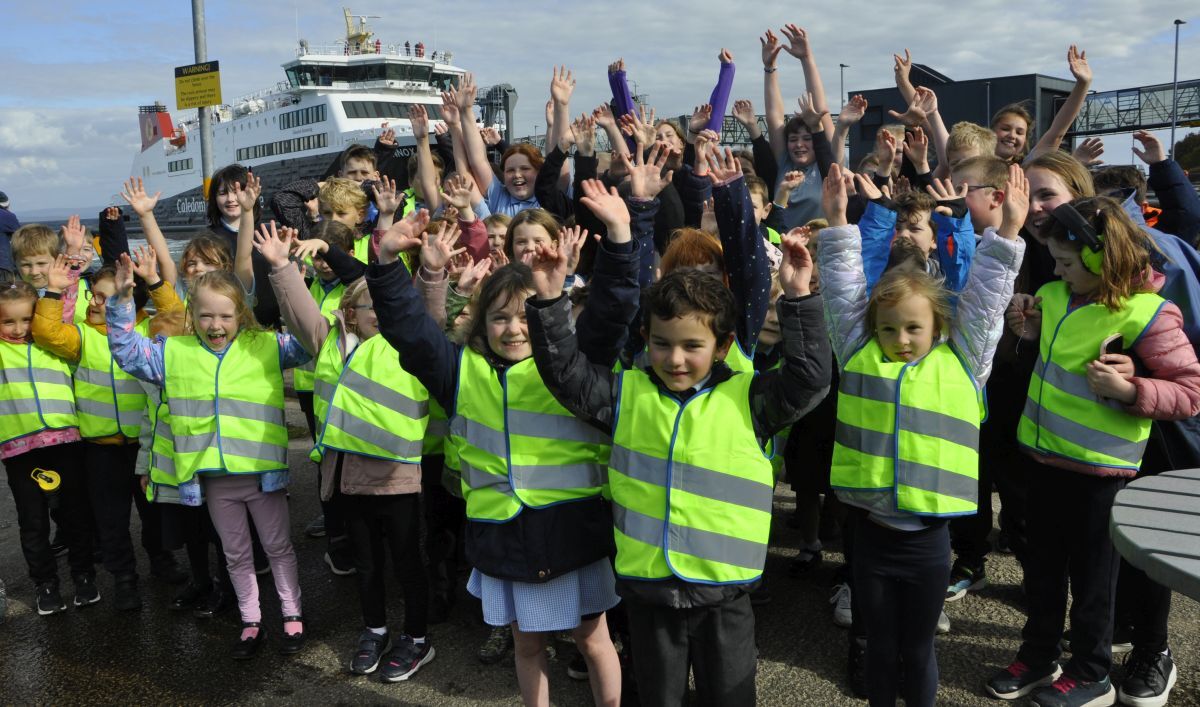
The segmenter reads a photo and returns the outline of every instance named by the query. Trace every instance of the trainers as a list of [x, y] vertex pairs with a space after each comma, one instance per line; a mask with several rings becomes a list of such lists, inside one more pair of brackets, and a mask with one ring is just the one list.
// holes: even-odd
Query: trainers
[[417, 645], [411, 637], [403, 635], [398, 640], [396, 645], [382, 658], [381, 677], [383, 682], [398, 682], [407, 680], [423, 666], [432, 660], [435, 655], [435, 650], [427, 639], [421, 644]]
[[567, 667], [567, 674], [569, 678], [579, 681], [587, 681], [589, 678], [589, 671], [588, 666], [584, 657], [580, 652], [577, 651]]
[[336, 550], [327, 551], [324, 555], [324, 561], [332, 573], [339, 576], [351, 576], [356, 574], [357, 570], [347, 552], [342, 551]]
[[[1114, 631], [1111, 647], [1111, 652], [1114, 656], [1130, 653], [1133, 649], [1132, 640], [1130, 636], [1130, 629], [1124, 629], [1117, 627]], [[1071, 647], [1071, 631], [1068, 629], [1064, 631], [1060, 644], [1061, 649], [1065, 652], [1072, 652]]]
[[1118, 689], [1118, 697], [1121, 704], [1136, 707], [1160, 707], [1167, 704], [1169, 695], [1177, 680], [1177, 670], [1169, 650], [1165, 653], [1135, 649], [1125, 663], [1124, 670], [1124, 678]]
[[834, 592], [828, 602], [834, 606], [833, 613], [833, 621], [835, 625], [846, 629], [852, 625], [851, 598], [851, 590], [848, 583], [843, 582], [834, 586]]
[[512, 645], [512, 637], [511, 630], [507, 627], [492, 627], [488, 637], [479, 649], [477, 656], [480, 662], [487, 664], [494, 664], [500, 661]]
[[82, 607], [94, 604], [100, 601], [100, 594], [95, 584], [94, 577], [89, 575], [80, 575], [74, 578], [75, 592], [73, 603], [75, 607]]
[[382, 655], [388, 651], [391, 645], [390, 634], [386, 632], [381, 635], [366, 629], [359, 636], [358, 650], [351, 661], [350, 672], [357, 675], [366, 675], [372, 673], [378, 668]]
[[61, 596], [57, 583], [45, 583], [37, 586], [36, 603], [37, 613], [42, 616], [46, 616], [66, 611], [67, 607]]
[[1039, 669], [1033, 669], [1018, 659], [991, 677], [985, 686], [986, 692], [993, 697], [1008, 700], [1020, 698], [1044, 686], [1050, 686], [1062, 673], [1061, 668], [1057, 662], [1051, 662], [1049, 666]]
[[971, 568], [955, 563], [952, 569], [950, 580], [945, 599], [947, 601], [956, 601], [965, 596], [968, 591], [977, 591], [988, 585], [987, 577], [983, 567]]
[[943, 608], [939, 615], [936, 626], [936, 634], [948, 634], [951, 629], [951, 622]]
[[326, 533], [325, 518], [323, 514], [321, 514], [309, 523], [305, 530], [305, 534], [309, 537], [316, 538], [325, 537]]
[[1036, 690], [1031, 697], [1031, 703], [1040, 707], [1104, 707], [1115, 704], [1117, 695], [1109, 677], [1093, 682], [1080, 681], [1063, 674], [1050, 685]]

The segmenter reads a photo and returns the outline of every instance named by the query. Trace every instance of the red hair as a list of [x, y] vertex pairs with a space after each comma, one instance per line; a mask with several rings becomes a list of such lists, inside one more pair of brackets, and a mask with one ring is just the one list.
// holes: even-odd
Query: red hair
[[533, 145], [526, 143], [518, 143], [509, 147], [503, 154], [500, 164], [502, 171], [509, 157], [518, 154], [525, 155], [535, 170], [540, 170], [544, 160], [543, 156], [539, 150]]
[[719, 240], [707, 232], [691, 228], [684, 228], [678, 230], [664, 253], [660, 262], [661, 273], [664, 277], [672, 271], [682, 268], [696, 268], [714, 264], [722, 274], [722, 279], [726, 280], [722, 246]]

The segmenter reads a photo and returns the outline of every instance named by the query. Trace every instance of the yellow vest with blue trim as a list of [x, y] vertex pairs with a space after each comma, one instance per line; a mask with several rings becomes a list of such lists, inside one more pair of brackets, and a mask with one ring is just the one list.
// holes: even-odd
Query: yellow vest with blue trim
[[40, 348], [32, 343], [18, 344], [0, 340], [0, 445], [47, 429], [66, 429], [78, 427], [74, 391], [69, 367], [66, 361]]
[[453, 459], [461, 472], [467, 517], [484, 522], [507, 522], [516, 516], [526, 506], [537, 508], [601, 495], [609, 452], [608, 436], [577, 418], [556, 401], [544, 383], [531, 357], [497, 373], [483, 356], [468, 347], [461, 353], [455, 412], [451, 418], [448, 446], [454, 446]]
[[354, 243], [353, 252], [354, 257], [362, 263], [367, 264], [369, 260], [370, 244], [372, 236], [368, 233], [360, 238], [357, 238]]
[[770, 529], [774, 481], [773, 469], [755, 434], [749, 400], [753, 375], [735, 373], [730, 379], [697, 392], [683, 402], [661, 391], [646, 372], [638, 370], [621, 373], [619, 398], [608, 477], [613, 506], [617, 574], [627, 578], [660, 579], [675, 576], [690, 582], [744, 584], [762, 575]]
[[[939, 343], [922, 359], [912, 363], [888, 361], [874, 336], [847, 363], [840, 378], [835, 439], [830, 483], [848, 503], [880, 511], [897, 510], [924, 516], [951, 516], [975, 513], [978, 499], [978, 434], [985, 413], [982, 392], [950, 343]], [[889, 503], [889, 508], [874, 508], [868, 499]]]
[[1086, 380], [1087, 365], [1098, 357], [1101, 342], [1110, 334], [1121, 333], [1127, 349], [1131, 348], [1156, 317], [1165, 300], [1156, 294], [1140, 293], [1126, 299], [1121, 310], [1113, 313], [1099, 303], [1092, 303], [1070, 308], [1070, 287], [1060, 280], [1043, 286], [1036, 295], [1041, 297], [1042, 323], [1038, 361], [1031, 379], [1026, 404], [1018, 428], [1018, 443], [1034, 451], [1093, 465], [1135, 470], [1139, 468], [1151, 428], [1151, 420], [1128, 414], [1121, 403], [1095, 395]]
[[325, 341], [317, 358], [314, 405], [318, 433], [315, 446], [309, 458], [319, 463], [328, 449], [396, 462], [419, 464], [422, 456], [422, 444], [429, 418], [429, 392], [416, 378], [400, 367], [398, 352], [379, 334], [363, 341], [344, 359], [339, 345], [340, 327], [334, 327]]
[[90, 298], [90, 286], [88, 281], [81, 277], [77, 282], [77, 286], [75, 306], [73, 314], [72, 323], [81, 326], [85, 326], [87, 319], [87, 309]]
[[[345, 286], [340, 282], [332, 288], [327, 291], [318, 277], [309, 286], [309, 292], [318, 306], [322, 315], [331, 325], [335, 321], [334, 312], [340, 307], [342, 297], [345, 291]], [[314, 388], [314, 373], [316, 362], [316, 358], [293, 369], [293, 387], [296, 392], [312, 392]]]
[[146, 410], [151, 431], [151, 450], [148, 467], [149, 483], [146, 490], [147, 499], [153, 502], [177, 496], [178, 492], [169, 495], [163, 491], [163, 487], [178, 487], [180, 483], [176, 476], [174, 460], [174, 445], [170, 425], [170, 417], [167, 403], [163, 400], [155, 404], [148, 395]]
[[[140, 436], [142, 418], [146, 405], [146, 395], [140, 383], [116, 365], [110, 350], [107, 336], [86, 324], [77, 325], [80, 337], [80, 359], [74, 375], [74, 386], [80, 433], [83, 438], [108, 437], [119, 433], [130, 439], [136, 439]], [[146, 337], [149, 332], [149, 319], [145, 318], [135, 326], [135, 331]]]
[[233, 474], [281, 471], [287, 469], [288, 434], [285, 422], [282, 371], [278, 339], [274, 333], [263, 331], [242, 331], [221, 355], [213, 353], [194, 336], [169, 337], [164, 347], [165, 374], [164, 394], [169, 410], [174, 449], [175, 476], [178, 483], [186, 482], [199, 473]]

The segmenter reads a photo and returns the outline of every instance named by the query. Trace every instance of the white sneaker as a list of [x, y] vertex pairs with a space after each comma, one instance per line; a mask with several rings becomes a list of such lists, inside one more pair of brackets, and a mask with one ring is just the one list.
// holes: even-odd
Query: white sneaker
[[828, 602], [834, 605], [833, 614], [833, 621], [836, 626], [844, 628], [849, 628], [852, 624], [851, 597], [851, 590], [849, 584], [844, 582], [834, 586], [834, 592]]
[[950, 632], [951, 625], [950, 620], [943, 609], [940, 614], [937, 621], [936, 630], [936, 634], [946, 634]]

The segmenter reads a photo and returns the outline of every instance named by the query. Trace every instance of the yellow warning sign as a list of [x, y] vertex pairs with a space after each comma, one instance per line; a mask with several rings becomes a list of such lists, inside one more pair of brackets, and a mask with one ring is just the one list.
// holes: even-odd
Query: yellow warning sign
[[179, 110], [218, 105], [222, 103], [218, 60], [204, 63], [184, 66], [175, 68], [176, 102]]

